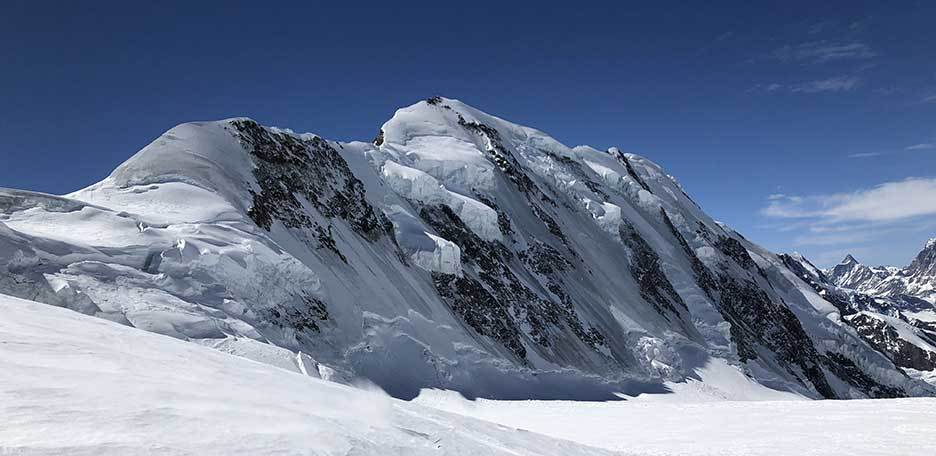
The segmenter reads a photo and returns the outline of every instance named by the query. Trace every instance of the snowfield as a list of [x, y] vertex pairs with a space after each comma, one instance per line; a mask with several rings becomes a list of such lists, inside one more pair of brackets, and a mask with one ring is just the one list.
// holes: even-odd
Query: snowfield
[[[452, 392], [425, 390], [413, 404], [390, 398], [381, 393], [339, 385], [60, 308], [0, 295], [0, 427], [0, 454], [163, 454], [482, 455], [590, 455], [613, 454], [656, 455], [839, 455], [880, 455], [931, 454], [936, 450], [936, 399], [824, 401], [778, 400], [781, 394], [758, 385], [718, 361], [699, 372], [702, 381], [671, 385], [673, 394], [647, 395], [616, 402], [524, 401], [467, 400]], [[748, 401], [724, 401], [725, 394], [739, 394]]]
[[928, 398], [833, 401], [724, 401], [691, 403], [644, 400], [596, 403], [557, 401], [467, 401], [451, 393], [427, 391], [416, 401], [449, 411], [628, 454], [643, 455], [795, 455], [799, 456], [840, 455], [936, 455], [936, 400]]
[[219, 455], [242, 454], [379, 455], [593, 455], [607, 452], [393, 399], [383, 394], [319, 380], [189, 343], [55, 307], [0, 295], [0, 451], [2, 455], [64, 454], [75, 455], [178, 454]]

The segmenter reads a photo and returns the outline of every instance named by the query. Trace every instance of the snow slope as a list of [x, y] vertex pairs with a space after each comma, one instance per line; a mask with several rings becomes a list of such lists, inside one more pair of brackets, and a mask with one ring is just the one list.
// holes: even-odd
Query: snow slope
[[[314, 379], [286, 370], [46, 305], [0, 294], [0, 417], [0, 453], [21, 455], [57, 454], [94, 455], [123, 454], [308, 454], [585, 455], [616, 454], [655, 455], [787, 455], [870, 455], [927, 454], [936, 451], [936, 401], [930, 399], [855, 401], [724, 401], [710, 391], [677, 383], [676, 388], [693, 389], [672, 395], [645, 396], [622, 402], [516, 401], [466, 400], [454, 392], [424, 391], [414, 403], [395, 400], [381, 394]], [[749, 391], [748, 399], [779, 399], [778, 393], [758, 385], [742, 386], [749, 380], [722, 363], [705, 368], [698, 387], [715, 385], [728, 392]]]
[[242, 118], [178, 125], [150, 143], [101, 182], [63, 197], [0, 188], [0, 292], [36, 300], [335, 381], [369, 380], [397, 398], [414, 398], [422, 388], [443, 388], [486, 398], [607, 400], [617, 395], [674, 391], [668, 385], [699, 381], [700, 371], [719, 362], [733, 367], [759, 385], [807, 398], [897, 397], [934, 394], [932, 386], [909, 376], [842, 318], [841, 311], [773, 255], [707, 215], [659, 165], [639, 155], [582, 146], [568, 147], [540, 131], [491, 116], [457, 100], [434, 97], [397, 111], [372, 142], [341, 143], [270, 127]]
[[30, 455], [37, 454], [105, 455], [114, 454], [210, 454], [409, 455], [436, 454], [457, 455], [597, 455], [604, 451], [389, 398], [385, 395], [303, 376], [292, 372], [55, 307], [0, 295], [0, 438], [0, 454]]
[[450, 393], [426, 391], [417, 399], [419, 403], [455, 413], [479, 418], [509, 426], [514, 426], [627, 454], [652, 456], [687, 455], [834, 456], [838, 455], [877, 456], [932, 454], [936, 451], [936, 400], [928, 398], [839, 401], [731, 401], [705, 402], [660, 402], [652, 400], [595, 403], [560, 401], [494, 401], [482, 399], [472, 402]]

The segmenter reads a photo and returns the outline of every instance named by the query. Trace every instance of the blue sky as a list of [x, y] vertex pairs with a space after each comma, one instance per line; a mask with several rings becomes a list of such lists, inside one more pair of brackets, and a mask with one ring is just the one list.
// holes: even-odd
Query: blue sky
[[936, 2], [723, 2], [697, 9], [692, 2], [642, 4], [577, 2], [573, 7], [497, 2], [385, 2], [379, 5], [312, 1], [272, 7], [259, 2], [5, 2], [0, 32], [0, 185], [62, 194], [93, 183], [162, 132], [180, 122], [246, 115], [265, 123], [342, 140], [370, 139], [395, 109], [436, 94], [459, 99], [501, 117], [544, 130], [569, 145], [617, 146], [649, 157], [668, 169], [708, 212], [772, 251], [801, 251], [822, 266], [837, 262], [848, 250], [868, 264], [906, 264], [936, 229]]

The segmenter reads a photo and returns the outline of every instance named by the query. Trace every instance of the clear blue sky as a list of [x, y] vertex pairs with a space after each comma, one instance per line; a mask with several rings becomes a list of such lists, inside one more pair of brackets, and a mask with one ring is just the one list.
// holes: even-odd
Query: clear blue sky
[[181, 122], [246, 115], [265, 123], [341, 140], [370, 139], [395, 109], [436, 94], [462, 100], [490, 113], [543, 130], [570, 145], [617, 146], [652, 158], [674, 174], [707, 212], [775, 251], [799, 250], [826, 266], [850, 251], [868, 263], [907, 263], [927, 237], [936, 236], [936, 2], [721, 2], [703, 7], [698, 2], [578, 3], [552, 6], [506, 2], [385, 2], [357, 6], [352, 2], [307, 2], [266, 7], [265, 2], [78, 2], [4, 1], [0, 32], [0, 185], [62, 194], [95, 182], [163, 131]]

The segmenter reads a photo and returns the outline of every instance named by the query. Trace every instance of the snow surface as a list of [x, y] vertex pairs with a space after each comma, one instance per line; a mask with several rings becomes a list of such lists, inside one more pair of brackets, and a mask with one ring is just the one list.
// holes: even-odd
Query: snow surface
[[297, 374], [287, 365], [283, 369], [36, 302], [0, 295], [0, 418], [0, 454], [31, 455], [188, 454], [443, 455], [589, 455], [612, 454], [643, 455], [873, 455], [928, 454], [936, 451], [936, 399], [833, 401], [778, 400], [785, 396], [755, 383], [719, 359], [699, 370], [700, 381], [673, 385], [674, 394], [647, 395], [616, 402], [528, 401], [467, 400], [451, 391], [426, 390], [413, 402], [398, 401], [374, 390], [354, 388]]
[[890, 400], [816, 401], [763, 401], [665, 402], [642, 400], [619, 402], [521, 401], [466, 400], [454, 393], [426, 390], [415, 402], [460, 414], [470, 416], [628, 454], [653, 456], [686, 455], [836, 456], [841, 455], [923, 455], [936, 453], [936, 399], [923, 398]]
[[0, 295], [0, 448], [0, 455], [67, 454], [73, 455], [176, 454], [222, 455], [235, 454], [386, 455], [597, 455], [605, 451], [389, 398], [384, 394], [323, 381], [181, 341], [108, 322], [52, 306]]

